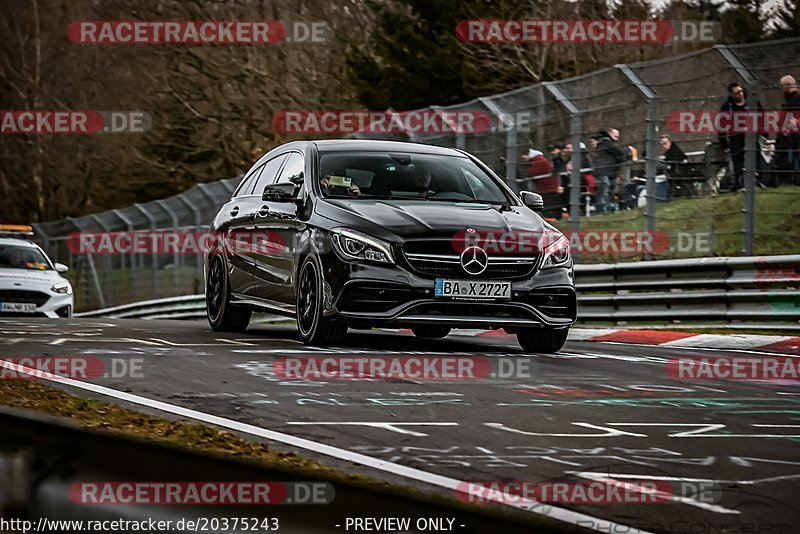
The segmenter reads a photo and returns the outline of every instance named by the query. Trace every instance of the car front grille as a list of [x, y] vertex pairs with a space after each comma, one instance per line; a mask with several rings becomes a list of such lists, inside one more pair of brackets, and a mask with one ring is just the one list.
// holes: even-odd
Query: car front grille
[[541, 257], [537, 254], [506, 254], [487, 252], [488, 264], [485, 270], [476, 276], [466, 272], [461, 265], [460, 254], [454, 247], [450, 240], [421, 240], [405, 242], [402, 247], [403, 255], [409, 268], [421, 276], [430, 277], [443, 277], [477, 279], [499, 279], [510, 280], [530, 277], [538, 267]]
[[37, 291], [25, 290], [0, 290], [0, 302], [29, 303], [34, 303], [38, 307], [46, 303], [50, 297], [45, 293]]

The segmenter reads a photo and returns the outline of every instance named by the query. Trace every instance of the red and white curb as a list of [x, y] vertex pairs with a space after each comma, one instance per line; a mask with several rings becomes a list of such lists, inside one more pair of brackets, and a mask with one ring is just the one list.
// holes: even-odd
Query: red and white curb
[[[654, 345], [679, 348], [700, 348], [742, 350], [755, 350], [786, 354], [800, 354], [800, 337], [771, 335], [727, 334], [699, 334], [687, 332], [661, 330], [581, 328], [577, 327], [570, 330], [569, 341], [594, 342], [608, 342], [645, 345]], [[453, 333], [457, 336], [476, 336], [481, 337], [502, 336], [512, 336], [503, 330], [477, 330], [459, 329]], [[412, 332], [403, 328], [400, 332]]]

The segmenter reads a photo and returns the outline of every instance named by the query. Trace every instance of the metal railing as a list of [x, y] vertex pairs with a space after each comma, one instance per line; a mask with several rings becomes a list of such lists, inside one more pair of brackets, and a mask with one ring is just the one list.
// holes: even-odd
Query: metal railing
[[[609, 323], [632, 322], [658, 323], [682, 321], [732, 325], [743, 323], [800, 330], [800, 255], [777, 256], [704, 258], [685, 260], [647, 261], [617, 264], [576, 265], [576, 286], [578, 291], [579, 319], [580, 323]], [[200, 318], [205, 316], [205, 296], [195, 295], [147, 301], [75, 315], [85, 317], [162, 319]]]

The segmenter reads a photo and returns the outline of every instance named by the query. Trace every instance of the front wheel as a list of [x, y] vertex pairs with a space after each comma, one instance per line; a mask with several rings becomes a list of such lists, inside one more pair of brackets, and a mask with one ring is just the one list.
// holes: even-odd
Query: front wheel
[[299, 337], [306, 344], [324, 346], [339, 343], [342, 339], [347, 330], [347, 326], [324, 317], [323, 312], [324, 308], [323, 301], [323, 283], [321, 267], [314, 257], [308, 257], [302, 264], [298, 278], [298, 285], [296, 301], [296, 308]]
[[214, 331], [242, 333], [246, 331], [253, 311], [247, 306], [232, 306], [227, 274], [223, 258], [219, 255], [210, 258], [206, 283], [206, 299], [207, 317], [209, 324]]
[[446, 337], [450, 332], [452, 328], [445, 326], [437, 326], [414, 326], [411, 330], [416, 337], [437, 339]]
[[520, 330], [517, 334], [517, 339], [520, 345], [526, 352], [543, 353], [550, 354], [558, 352], [565, 345], [569, 332], [569, 328], [557, 329], [546, 329], [528, 329]]

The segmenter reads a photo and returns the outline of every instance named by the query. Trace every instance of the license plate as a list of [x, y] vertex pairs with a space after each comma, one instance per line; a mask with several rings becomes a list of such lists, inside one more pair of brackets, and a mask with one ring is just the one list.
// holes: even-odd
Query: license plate
[[436, 279], [435, 284], [435, 297], [447, 297], [480, 300], [511, 299], [511, 281], [480, 281]]
[[14, 312], [31, 313], [35, 313], [36, 309], [36, 305], [33, 303], [0, 303], [0, 312]]

